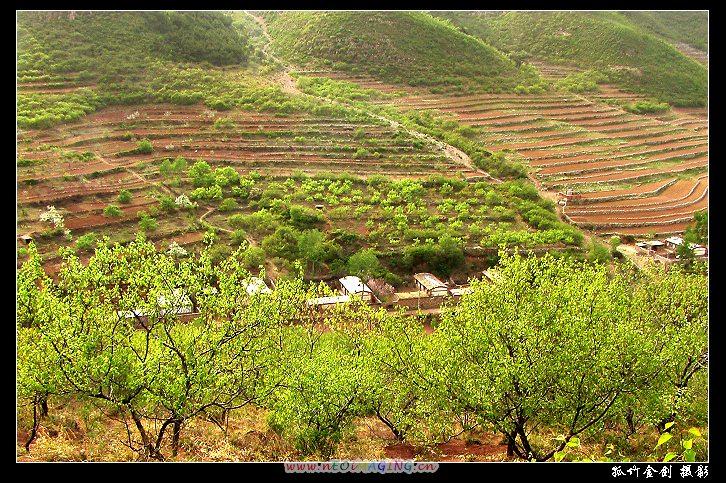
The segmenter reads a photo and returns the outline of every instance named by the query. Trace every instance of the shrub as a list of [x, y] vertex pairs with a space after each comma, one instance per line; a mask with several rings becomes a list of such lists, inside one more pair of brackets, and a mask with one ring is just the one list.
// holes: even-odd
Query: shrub
[[203, 161], [198, 161], [188, 170], [188, 174], [191, 178], [195, 187], [207, 187], [212, 185], [215, 181], [210, 165]]
[[611, 255], [607, 248], [593, 239], [590, 246], [588, 253], [588, 261], [595, 263], [607, 263], [611, 259]]
[[189, 197], [184, 194], [180, 194], [174, 201], [175, 205], [180, 208], [184, 209], [191, 208], [196, 208], [198, 205], [190, 200]]
[[142, 140], [138, 142], [135, 152], [139, 154], [149, 154], [153, 152], [153, 146], [151, 142], [147, 139], [142, 139]]
[[258, 247], [249, 247], [243, 254], [244, 259], [243, 263], [248, 270], [255, 269], [260, 266], [264, 265], [265, 259], [265, 252], [262, 248]]
[[383, 271], [379, 260], [374, 250], [370, 249], [364, 249], [352, 255], [349, 259], [347, 265], [348, 271], [351, 275], [355, 275], [365, 279], [379, 277]]
[[324, 221], [324, 216], [317, 211], [300, 205], [292, 205], [289, 209], [290, 220], [294, 226], [301, 229], [310, 228]]
[[63, 229], [64, 225], [64, 220], [63, 216], [60, 212], [55, 206], [47, 206], [47, 211], [40, 214], [39, 220], [42, 222], [48, 222], [53, 224], [56, 229]]
[[622, 108], [627, 111], [638, 114], [644, 114], [659, 113], [664, 112], [669, 110], [670, 108], [669, 104], [665, 103], [661, 103], [650, 101], [637, 101], [632, 103], [626, 104]]
[[162, 195], [159, 199], [159, 205], [162, 210], [169, 212], [174, 211], [177, 207], [176, 202], [175, 204], [175, 199], [168, 195]]
[[97, 240], [96, 233], [90, 232], [78, 237], [76, 241], [76, 246], [79, 251], [86, 251], [91, 250], [94, 246]]
[[105, 216], [110, 217], [118, 217], [122, 215], [122, 212], [120, 208], [116, 205], [111, 204], [104, 208], [103, 212]]
[[289, 260], [293, 260], [297, 258], [298, 252], [298, 242], [299, 232], [294, 228], [287, 226], [281, 226], [272, 234], [263, 239], [261, 245], [265, 252], [273, 256]]
[[221, 211], [231, 211], [237, 208], [238, 208], [238, 204], [236, 200], [233, 198], [225, 198], [220, 204], [218, 209]]
[[140, 214], [139, 226], [141, 230], [146, 231], [155, 231], [157, 228], [157, 220], [151, 217], [146, 213], [142, 212]]
[[179, 245], [176, 241], [172, 241], [169, 246], [167, 253], [168, 254], [176, 258], [185, 257], [188, 253], [186, 249]]
[[126, 204], [131, 202], [132, 196], [132, 195], [130, 191], [126, 189], [124, 189], [119, 192], [117, 199], [118, 202]]
[[247, 241], [247, 234], [243, 229], [239, 229], [234, 231], [231, 235], [231, 239], [235, 244], [240, 245], [243, 243]]

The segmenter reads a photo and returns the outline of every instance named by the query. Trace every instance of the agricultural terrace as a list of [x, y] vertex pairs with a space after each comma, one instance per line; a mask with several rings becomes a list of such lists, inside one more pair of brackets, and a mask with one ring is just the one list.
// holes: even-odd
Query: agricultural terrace
[[[99, 238], [107, 236], [113, 241], [128, 242], [141, 230], [161, 248], [174, 242], [182, 247], [198, 246], [207, 230], [217, 231], [219, 257], [246, 242], [251, 247], [249, 268], [256, 269], [268, 257], [272, 262], [271, 270], [292, 270], [292, 260], [306, 260], [309, 276], [345, 273], [347, 260], [360, 249], [373, 248], [387, 269], [402, 274], [419, 267], [445, 274], [468, 268], [463, 255], [466, 247], [496, 248], [503, 243], [528, 248], [562, 248], [581, 244], [581, 235], [557, 218], [551, 202], [541, 199], [533, 185], [517, 180], [498, 184], [461, 178], [444, 157], [402, 132], [365, 120], [299, 115], [280, 116], [231, 110], [222, 115], [201, 106], [158, 105], [109, 108], [85, 117], [82, 121], [42, 131], [27, 131], [20, 142], [18, 233], [35, 233], [41, 254], [51, 267], [59, 261], [58, 246], [69, 245], [89, 254]], [[73, 240], [67, 240], [62, 231], [40, 218], [50, 204], [64, 215], [64, 228], [71, 230]], [[392, 274], [389, 278], [398, 285], [401, 280]]]
[[[473, 128], [476, 140], [492, 151], [504, 151], [510, 160], [526, 163], [530, 169], [530, 175], [541, 190], [552, 195], [571, 189], [575, 195], [562, 212], [576, 224], [599, 234], [618, 233], [637, 234], [682, 232], [695, 213], [708, 206], [708, 121], [696, 114], [680, 112], [651, 115], [630, 113], [615, 103], [606, 103], [587, 95], [554, 90], [533, 94], [479, 94], [454, 97], [409, 89], [410, 95], [377, 101], [381, 103], [392, 103], [405, 111], [434, 110], [452, 117], [461, 124]], [[340, 81], [357, 83], [367, 89], [379, 89], [379, 82], [364, 76], [344, 76], [337, 72], [330, 77]], [[393, 86], [385, 86], [383, 92], [398, 91]], [[613, 96], [612, 92], [602, 92], [598, 95]], [[326, 76], [325, 72], [316, 72], [315, 76]]]

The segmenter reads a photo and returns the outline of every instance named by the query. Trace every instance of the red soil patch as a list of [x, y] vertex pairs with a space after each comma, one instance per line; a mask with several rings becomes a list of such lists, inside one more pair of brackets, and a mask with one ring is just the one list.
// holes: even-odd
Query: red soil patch
[[568, 215], [583, 215], [589, 212], [611, 209], [633, 209], [653, 207], [659, 206], [664, 207], [670, 204], [676, 204], [694, 201], [703, 195], [703, 191], [708, 188], [708, 176], [704, 176], [693, 180], [680, 180], [665, 189], [658, 195], [642, 198], [609, 201], [580, 205], [572, 205], [572, 208], [567, 209]]

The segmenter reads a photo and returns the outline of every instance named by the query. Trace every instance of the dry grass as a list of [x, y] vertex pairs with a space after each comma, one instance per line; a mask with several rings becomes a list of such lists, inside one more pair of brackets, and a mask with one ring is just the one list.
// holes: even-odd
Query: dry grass
[[[30, 452], [26, 452], [23, 445], [28, 436], [32, 421], [32, 414], [27, 406], [19, 409], [16, 449], [17, 461], [135, 461], [139, 456], [124, 444], [127, 439], [126, 429], [123, 423], [96, 409], [89, 409], [75, 401], [51, 406], [49, 416], [43, 420]], [[250, 406], [231, 413], [225, 432], [211, 422], [200, 420], [189, 421], [183, 428], [178, 456], [171, 456], [171, 435], [165, 438], [162, 450], [168, 461], [277, 461], [320, 460], [319, 455], [303, 456], [297, 452], [292, 443], [281, 438], [267, 426], [267, 410]], [[483, 431], [467, 432], [449, 442], [428, 447], [415, 447], [397, 442], [387, 427], [374, 417], [356, 418], [353, 431], [344, 436], [332, 458], [338, 459], [376, 461], [391, 459], [415, 459], [423, 461], [506, 461], [506, 447], [500, 435]], [[615, 450], [611, 457], [616, 460], [641, 459], [643, 455], [652, 455], [654, 442], [658, 438], [655, 432], [645, 431], [629, 438], [627, 442], [617, 433], [610, 431], [596, 441], [582, 435], [582, 446], [566, 459], [584, 459], [592, 456], [601, 457], [605, 452], [607, 443], [615, 443]], [[553, 433], [540, 435], [539, 444], [558, 436]]]

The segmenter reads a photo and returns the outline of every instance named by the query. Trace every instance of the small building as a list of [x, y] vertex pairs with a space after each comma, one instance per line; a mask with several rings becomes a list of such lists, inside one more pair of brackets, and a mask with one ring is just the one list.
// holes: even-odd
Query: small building
[[359, 277], [353, 276], [347, 276], [339, 279], [343, 295], [357, 296], [366, 301], [371, 301], [373, 296], [372, 291], [366, 284], [361, 281]]
[[668, 238], [665, 240], [667, 246], [672, 249], [676, 249], [677, 247], [682, 245], [684, 241], [681, 237], [677, 236], [673, 236]]
[[316, 204], [315, 207], [318, 210], [322, 210], [324, 209], [324, 205], [320, 204]]
[[[189, 296], [184, 293], [181, 289], [174, 289], [168, 296], [162, 295], [157, 297], [158, 314], [162, 316], [168, 313], [179, 315], [189, 314], [193, 313], [193, 305]], [[117, 316], [128, 319], [145, 318], [149, 315], [139, 308], [125, 311], [117, 311]]]
[[33, 240], [32, 236], [31, 236], [28, 234], [23, 234], [25, 235], [21, 235], [17, 238], [21, 241], [26, 245], [29, 245]]
[[351, 301], [351, 297], [348, 295], [340, 295], [336, 296], [331, 296], [321, 297], [309, 299], [306, 302], [307, 306], [311, 307], [320, 308], [328, 308], [340, 304], [347, 303]]
[[418, 290], [423, 291], [430, 297], [445, 296], [449, 294], [448, 286], [441, 281], [431, 273], [418, 273], [413, 276]]
[[249, 295], [254, 295], [259, 293], [266, 294], [273, 292], [267, 285], [264, 280], [258, 277], [251, 277], [248, 281], [242, 282], [242, 285], [245, 289]]
[[643, 251], [649, 253], [658, 252], [662, 251], [661, 248], [667, 245], [658, 240], [652, 240], [648, 241], [640, 242], [636, 243], [636, 247]]
[[691, 244], [691, 249], [692, 247], [695, 256], [700, 257], [704, 257], [708, 255], [708, 248], [697, 244]]
[[450, 292], [453, 297], [460, 297], [465, 294], [471, 293], [472, 292], [472, 288], [467, 286], [468, 287], [459, 287], [450, 289]]

